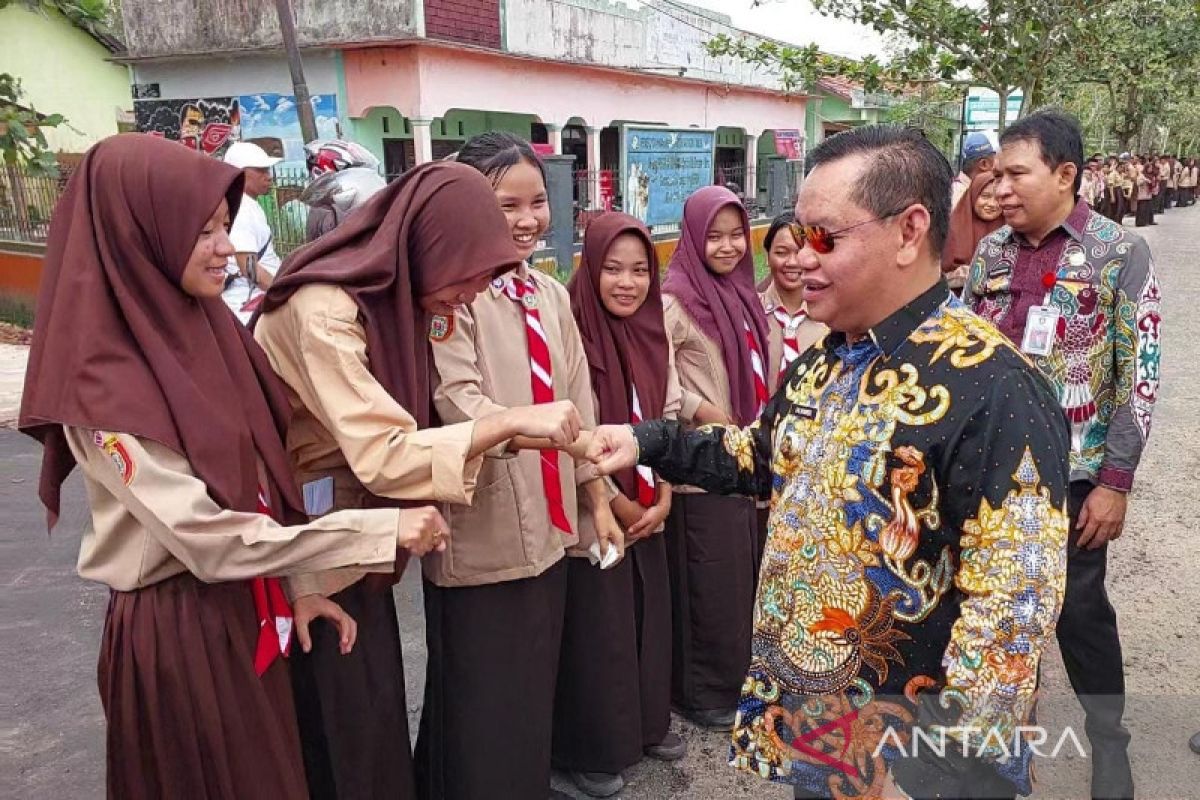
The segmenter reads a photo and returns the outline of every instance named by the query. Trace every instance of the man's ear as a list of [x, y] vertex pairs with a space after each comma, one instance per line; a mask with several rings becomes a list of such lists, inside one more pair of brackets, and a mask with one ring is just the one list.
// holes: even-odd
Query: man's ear
[[923, 245], [928, 241], [932, 220], [929, 210], [923, 204], [913, 204], [899, 215], [897, 219], [901, 239], [900, 246], [897, 256], [897, 263], [906, 267], [911, 265], [918, 260]]
[[1078, 166], [1072, 162], [1063, 162], [1056, 170], [1060, 180], [1064, 186], [1073, 190], [1078, 172]]

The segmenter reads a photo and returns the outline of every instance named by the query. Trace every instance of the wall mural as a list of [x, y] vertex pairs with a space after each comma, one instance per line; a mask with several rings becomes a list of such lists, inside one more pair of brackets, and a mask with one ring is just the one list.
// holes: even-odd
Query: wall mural
[[168, 100], [138, 100], [134, 101], [135, 117], [138, 131], [178, 141], [188, 147], [215, 156], [222, 156], [229, 143], [240, 138], [240, 109], [238, 99], [233, 97]]
[[[262, 93], [237, 96], [165, 100], [134, 100], [137, 130], [178, 141], [188, 147], [221, 158], [230, 143], [241, 140], [278, 140], [282, 146], [283, 167], [303, 169], [305, 157], [295, 101], [292, 96], [273, 93]], [[339, 137], [336, 95], [327, 94], [311, 96], [319, 139]]]

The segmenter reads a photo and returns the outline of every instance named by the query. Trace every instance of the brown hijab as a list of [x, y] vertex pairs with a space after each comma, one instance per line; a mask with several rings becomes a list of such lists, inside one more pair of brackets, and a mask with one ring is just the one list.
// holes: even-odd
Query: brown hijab
[[282, 306], [300, 287], [311, 283], [334, 284], [348, 293], [356, 302], [365, 332], [370, 373], [414, 418], [420, 428], [428, 428], [432, 419], [428, 314], [418, 305], [418, 297], [485, 275], [496, 277], [518, 266], [521, 260], [489, 180], [472, 167], [452, 162], [435, 162], [416, 167], [377, 193], [333, 231], [294, 253], [282, 266], [265, 297], [260, 314]]
[[995, 178], [991, 172], [983, 172], [973, 180], [968, 191], [951, 212], [949, 231], [942, 255], [942, 267], [944, 272], [951, 272], [961, 265], [970, 265], [973, 261], [976, 249], [980, 241], [986, 236], [1004, 225], [1003, 215], [990, 222], [982, 219], [975, 213], [975, 205], [985, 189], [993, 183]]
[[70, 180], [53, 216], [19, 421], [19, 429], [44, 443], [40, 493], [52, 527], [57, 518], [61, 485], [75, 465], [62, 425], [113, 431], [151, 439], [185, 456], [216, 502], [228, 510], [257, 511], [260, 460], [265, 467], [268, 497], [275, 518], [287, 521], [303, 518], [303, 503], [294, 484], [283, 442], [287, 419], [287, 400], [264, 354], [219, 297], [200, 300], [181, 291], [180, 279], [204, 224], [224, 197], [234, 218], [243, 192], [240, 171], [172, 142], [141, 134], [122, 134], [105, 140], [90, 149]]
[[[584, 239], [580, 265], [568, 284], [572, 311], [578, 323], [589, 365], [592, 385], [598, 400], [598, 419], [603, 424], [626, 424], [631, 422], [631, 387], [636, 385], [643, 418], [649, 420], [662, 418], [666, 396], [669, 342], [664, 323], [659, 264], [649, 231], [644, 224], [628, 214], [609, 212], [596, 217], [588, 227]], [[649, 262], [651, 281], [646, 299], [634, 314], [626, 318], [614, 317], [604, 306], [599, 289], [603, 265], [609, 249], [619, 236], [626, 233], [638, 236], [646, 246]], [[636, 471], [631, 468], [615, 475], [617, 482], [629, 499], [638, 500]]]

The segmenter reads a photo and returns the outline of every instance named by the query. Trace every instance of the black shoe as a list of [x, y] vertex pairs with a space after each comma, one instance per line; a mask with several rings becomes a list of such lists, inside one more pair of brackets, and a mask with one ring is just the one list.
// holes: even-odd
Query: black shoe
[[684, 712], [684, 716], [696, 726], [709, 731], [720, 732], [727, 732], [732, 731], [736, 718], [736, 709], [707, 709], [705, 710], [689, 710]]
[[1190, 738], [1188, 744], [1193, 753], [1200, 754], [1200, 731]]
[[678, 734], [668, 733], [660, 743], [644, 748], [644, 754], [649, 758], [665, 762], [675, 762], [683, 759], [687, 753], [687, 744]]
[[575, 786], [591, 797], [604, 798], [617, 794], [625, 785], [622, 775], [598, 772], [571, 772], [570, 777]]

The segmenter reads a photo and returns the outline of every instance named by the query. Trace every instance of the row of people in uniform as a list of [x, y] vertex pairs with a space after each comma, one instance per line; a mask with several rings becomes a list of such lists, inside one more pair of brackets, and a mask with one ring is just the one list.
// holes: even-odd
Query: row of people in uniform
[[[77, 464], [83, 473], [94, 521], [81, 546], [79, 573], [111, 587], [98, 673], [107, 726], [107, 782], [110, 797], [237, 797], [249, 790], [275, 797], [545, 798], [552, 766], [568, 771], [583, 789], [600, 796], [620, 790], [620, 773], [644, 757], [679, 760], [687, 747], [670, 729], [671, 707], [704, 727], [729, 730], [749, 660], [753, 594], [766, 523], [754, 500], [668, 485], [644, 468], [602, 479], [584, 455], [590, 427], [668, 417], [696, 424], [754, 421], [786, 366], [825, 331], [804, 315], [790, 214], [774, 221], [765, 240], [772, 278], [756, 292], [749, 220], [739, 198], [720, 186], [701, 189], [687, 201], [678, 245], [663, 280], [650, 232], [633, 217], [610, 212], [589, 225], [578, 270], [566, 287], [528, 265], [549, 220], [544, 168], [527, 141], [493, 132], [467, 142], [455, 161], [424, 165], [391, 183], [332, 231], [287, 259], [266, 295], [250, 336], [220, 300], [231, 245], [226, 231], [243, 197], [241, 172], [167, 142], [131, 133], [95, 145], [71, 180], [53, 221], [19, 426], [45, 444], [40, 493], [54, 523], [62, 482]], [[410, 554], [421, 557], [429, 661], [416, 756], [410, 756], [402, 651], [391, 589]]]

